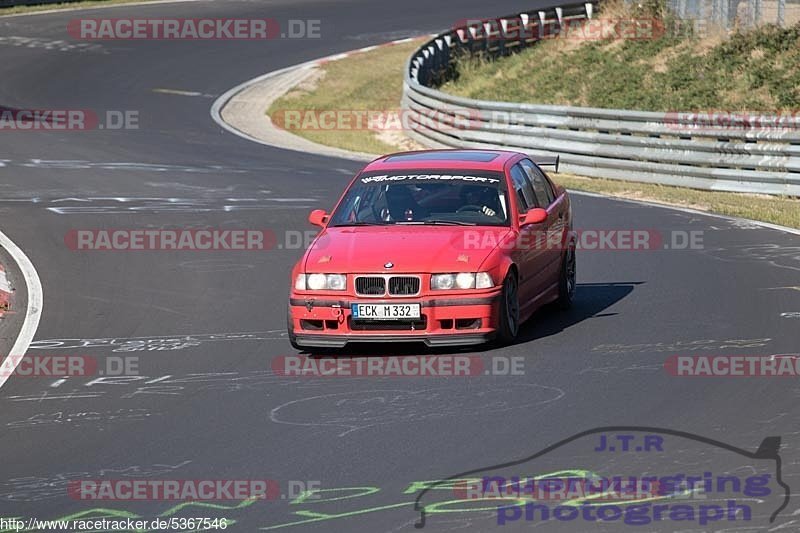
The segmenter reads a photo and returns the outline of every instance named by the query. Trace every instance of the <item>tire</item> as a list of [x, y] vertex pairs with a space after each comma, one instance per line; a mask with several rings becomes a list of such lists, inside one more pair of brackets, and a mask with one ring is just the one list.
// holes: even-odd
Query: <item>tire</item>
[[520, 325], [519, 302], [518, 282], [516, 274], [513, 270], [509, 272], [504, 280], [500, 301], [498, 308], [499, 313], [498, 322], [499, 322], [496, 340], [499, 345], [507, 345], [513, 343], [518, 334]]
[[565, 310], [571, 307], [574, 297], [576, 286], [576, 255], [574, 245], [570, 245], [565, 253], [560, 272], [557, 304], [560, 309]]

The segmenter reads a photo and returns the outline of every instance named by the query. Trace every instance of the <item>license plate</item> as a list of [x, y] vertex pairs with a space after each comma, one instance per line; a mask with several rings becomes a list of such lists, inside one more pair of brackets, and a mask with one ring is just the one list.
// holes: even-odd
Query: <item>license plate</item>
[[351, 310], [353, 319], [360, 320], [389, 320], [420, 319], [420, 304], [382, 304], [351, 304]]

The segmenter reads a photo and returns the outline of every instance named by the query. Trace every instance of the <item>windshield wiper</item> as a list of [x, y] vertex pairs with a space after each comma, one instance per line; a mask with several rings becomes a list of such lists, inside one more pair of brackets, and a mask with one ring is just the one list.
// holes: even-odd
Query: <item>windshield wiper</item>
[[405, 224], [428, 225], [442, 225], [465, 226], [474, 226], [478, 224], [472, 222], [458, 221], [448, 220], [434, 219], [429, 220], [415, 221], [401, 221], [396, 224]]
[[458, 221], [449, 220], [434, 219], [430, 220], [426, 220], [422, 222], [425, 224], [440, 225], [448, 225], [469, 226], [474, 226], [478, 224], [474, 222]]
[[338, 227], [359, 226], [380, 226], [390, 224], [386, 222], [368, 222], [359, 221], [355, 222], [351, 222], [335, 224], [330, 227]]

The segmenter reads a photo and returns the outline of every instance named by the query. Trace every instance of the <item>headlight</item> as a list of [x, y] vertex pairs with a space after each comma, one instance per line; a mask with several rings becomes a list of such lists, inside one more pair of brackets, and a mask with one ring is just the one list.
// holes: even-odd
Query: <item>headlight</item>
[[460, 289], [469, 289], [474, 288], [475, 284], [475, 273], [460, 273], [456, 275], [456, 286]]
[[481, 289], [490, 288], [494, 286], [491, 276], [485, 272], [477, 273], [462, 273], [440, 274], [434, 274], [431, 278], [431, 290], [463, 289], [461, 290], [473, 289]]
[[346, 276], [341, 274], [329, 274], [326, 276], [327, 282], [327, 286], [329, 290], [345, 290], [346, 286]]
[[346, 276], [342, 274], [326, 274], [316, 273], [314, 274], [299, 274], [295, 281], [295, 290], [346, 290]]
[[431, 290], [441, 290], [452, 289], [455, 285], [455, 274], [437, 274], [432, 276], [431, 281]]

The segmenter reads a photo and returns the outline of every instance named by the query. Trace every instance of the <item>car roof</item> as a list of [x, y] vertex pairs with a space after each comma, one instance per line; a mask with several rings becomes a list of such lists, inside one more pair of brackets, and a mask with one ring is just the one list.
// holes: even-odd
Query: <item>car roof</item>
[[457, 149], [453, 150], [431, 150], [395, 153], [384, 156], [373, 161], [364, 168], [363, 172], [416, 169], [422, 170], [427, 169], [462, 169], [485, 170], [502, 172], [507, 161], [520, 154], [511, 151], [495, 150], [470, 150]]

